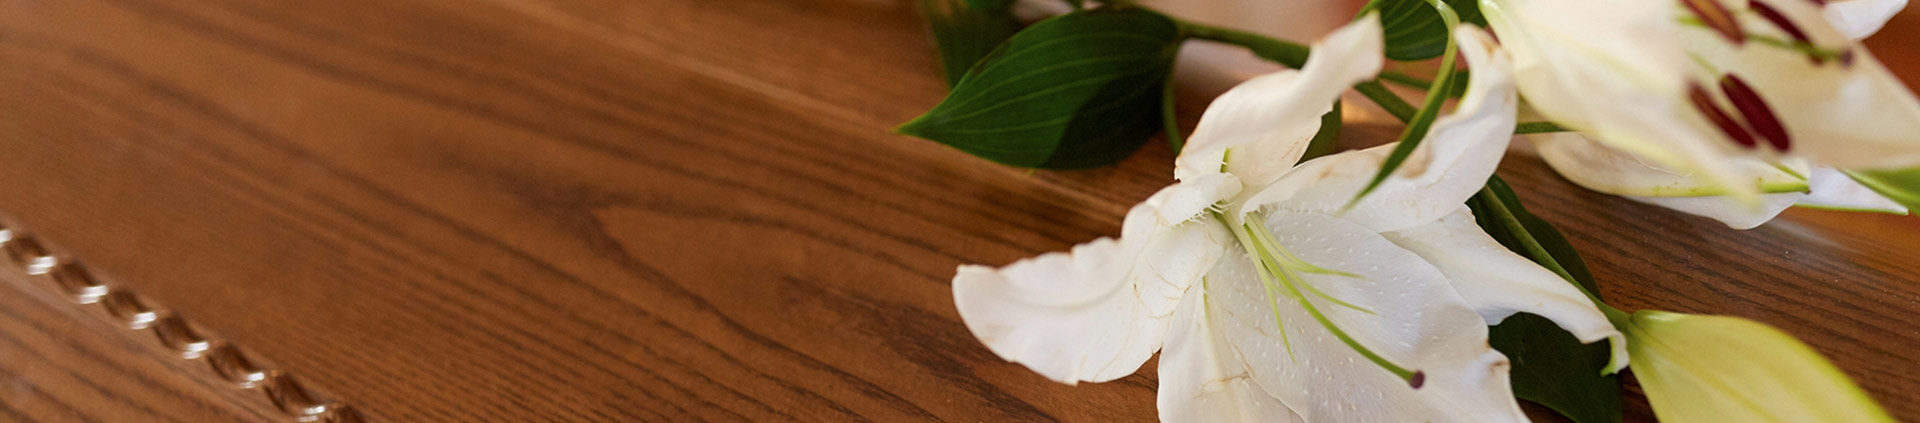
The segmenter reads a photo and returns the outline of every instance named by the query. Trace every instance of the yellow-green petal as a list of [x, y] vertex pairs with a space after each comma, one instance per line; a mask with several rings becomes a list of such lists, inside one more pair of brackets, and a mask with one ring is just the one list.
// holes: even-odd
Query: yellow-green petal
[[1656, 311], [1637, 311], [1626, 328], [1632, 368], [1660, 420], [1666, 423], [1714, 422], [1894, 422], [1892, 418], [1842, 372], [1809, 347], [1780, 330], [1752, 321], [1733, 317], [1694, 315]]

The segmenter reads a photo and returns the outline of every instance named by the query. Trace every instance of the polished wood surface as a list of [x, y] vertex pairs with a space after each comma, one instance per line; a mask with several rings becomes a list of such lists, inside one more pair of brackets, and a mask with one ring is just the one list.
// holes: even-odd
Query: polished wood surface
[[[314, 401], [340, 401], [375, 422], [754, 421], [1152, 421], [1154, 371], [1107, 383], [1063, 387], [995, 357], [972, 338], [954, 314], [948, 280], [959, 263], [1006, 263], [1116, 232], [1125, 209], [1170, 181], [1170, 151], [1158, 141], [1115, 168], [1075, 172], [1031, 172], [999, 166], [886, 130], [938, 102], [943, 90], [919, 20], [904, 0], [423, 0], [284, 2], [229, 0], [0, 0], [0, 213], [63, 260], [71, 261], [304, 385]], [[1920, 419], [1920, 263], [1920, 218], [1799, 211], [1761, 229], [1744, 231], [1575, 188], [1529, 157], [1515, 156], [1501, 170], [1536, 213], [1562, 226], [1618, 306], [1739, 315], [1780, 326], [1824, 352], [1902, 419]], [[78, 305], [50, 278], [9, 263], [0, 274], [0, 421], [89, 422], [288, 421], [258, 390], [238, 390], [199, 360], [177, 358], [151, 332], [123, 328], [99, 305]], [[1908, 77], [1920, 76], [1920, 24], [1905, 16], [1872, 44], [1880, 57]], [[1397, 128], [1363, 120], [1347, 133], [1350, 142], [1376, 142]], [[1630, 421], [1650, 420], [1643, 400], [1630, 400]], [[1211, 93], [1188, 92], [1191, 113]]]

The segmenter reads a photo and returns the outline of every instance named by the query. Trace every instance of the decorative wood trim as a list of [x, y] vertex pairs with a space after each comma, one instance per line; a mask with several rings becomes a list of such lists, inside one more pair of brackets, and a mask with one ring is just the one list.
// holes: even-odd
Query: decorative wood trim
[[205, 363], [218, 383], [235, 389], [260, 392], [259, 398], [286, 416], [300, 422], [331, 423], [363, 423], [367, 421], [360, 413], [342, 402], [317, 395], [285, 372], [262, 365], [239, 347], [216, 337], [180, 316], [161, 307], [124, 287], [104, 282], [76, 260], [54, 253], [37, 239], [12, 225], [0, 223], [0, 255], [6, 256], [4, 261], [33, 278], [49, 280], [59, 296], [81, 306], [98, 305], [116, 326], [136, 332], [150, 332], [159, 345], [180, 359]]

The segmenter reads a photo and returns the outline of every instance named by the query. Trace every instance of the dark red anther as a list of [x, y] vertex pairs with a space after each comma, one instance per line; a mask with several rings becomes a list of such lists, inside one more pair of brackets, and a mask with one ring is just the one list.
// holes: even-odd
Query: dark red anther
[[1751, 1], [1749, 4], [1752, 10], [1765, 19], [1789, 34], [1793, 39], [1811, 46], [1812, 42], [1803, 30], [1793, 23], [1782, 13], [1765, 3], [1757, 1]]
[[1855, 58], [1855, 54], [1853, 50], [1849, 49], [1842, 52], [1838, 55], [1838, 61], [1842, 67], [1852, 67]]
[[1423, 386], [1426, 378], [1423, 371], [1415, 371], [1408, 380], [1408, 382], [1411, 388], [1417, 390]]
[[1751, 133], [1736, 122], [1726, 113], [1718, 107], [1708, 93], [1697, 84], [1690, 83], [1688, 87], [1688, 96], [1695, 108], [1726, 135], [1741, 146], [1748, 148], [1756, 148], [1756, 141]]
[[1742, 45], [1745, 39], [1745, 35], [1733, 13], [1717, 0], [1682, 0], [1681, 2], [1706, 25], [1718, 32], [1730, 42], [1736, 45]]
[[1817, 6], [1821, 6], [1823, 7], [1828, 4], [1826, 0], [1809, 0]]
[[1751, 128], [1770, 143], [1778, 151], [1788, 151], [1791, 145], [1788, 133], [1763, 98], [1741, 79], [1729, 73], [1721, 79], [1720, 84], [1723, 91]]

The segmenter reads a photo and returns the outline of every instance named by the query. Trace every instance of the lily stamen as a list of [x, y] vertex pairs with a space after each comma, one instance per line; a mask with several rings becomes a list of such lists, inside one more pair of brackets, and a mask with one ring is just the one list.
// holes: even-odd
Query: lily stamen
[[1788, 133], [1770, 107], [1759, 94], [1737, 76], [1728, 74], [1721, 79], [1720, 84], [1723, 92], [1753, 130], [1766, 139], [1778, 151], [1785, 152], [1789, 150], [1791, 144]]
[[[1751, 41], [1770, 46], [1793, 50], [1806, 55], [1817, 64], [1830, 59], [1838, 59], [1842, 66], [1851, 66], [1853, 52], [1844, 48], [1822, 48], [1807, 41], [1777, 37], [1772, 35], [1753, 33], [1744, 33], [1744, 40], [1733, 42], [1737, 45], [1741, 45], [1745, 41]], [[1712, 25], [1696, 17], [1682, 17], [1677, 20], [1684, 25], [1720, 31]]]
[[1719, 33], [1730, 42], [1739, 45], [1744, 42], [1746, 33], [1742, 29], [1739, 22], [1735, 17], [1732, 12], [1717, 0], [1682, 0], [1681, 3], [1707, 26]]
[[[1363, 278], [1357, 274], [1329, 269], [1310, 264], [1293, 255], [1272, 238], [1271, 231], [1266, 229], [1263, 223], [1254, 228], [1252, 223], [1246, 228], [1256, 241], [1266, 246], [1265, 251], [1271, 255], [1278, 255], [1273, 259], [1278, 263], [1267, 263], [1276, 270], [1316, 274], [1322, 274], [1356, 278]], [[1315, 285], [1302, 283], [1308, 292], [1335, 304], [1371, 315], [1378, 315], [1370, 309], [1339, 299], [1319, 289]]]
[[1757, 1], [1753, 1], [1749, 3], [1751, 9], [1759, 15], [1773, 24], [1801, 43], [1812, 44], [1811, 40], [1801, 28], [1791, 22], [1784, 14], [1765, 3]]
[[1724, 134], [1742, 147], [1753, 148], [1757, 146], [1757, 142], [1749, 131], [1734, 120], [1723, 110], [1718, 106], [1707, 92], [1697, 84], [1689, 83], [1688, 88], [1688, 96], [1690, 101], [1701, 114]]
[[1759, 15], [1770, 22], [1793, 38], [1796, 43], [1793, 47], [1802, 50], [1814, 64], [1818, 65], [1832, 58], [1839, 58], [1842, 66], [1851, 66], [1851, 50], [1843, 50], [1837, 53], [1831, 52], [1818, 48], [1804, 31], [1790, 20], [1785, 14], [1765, 3], [1754, 1], [1750, 3], [1750, 8]]

